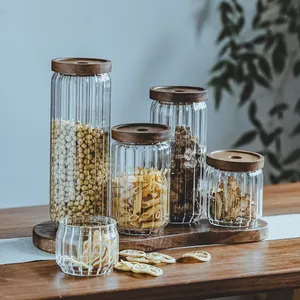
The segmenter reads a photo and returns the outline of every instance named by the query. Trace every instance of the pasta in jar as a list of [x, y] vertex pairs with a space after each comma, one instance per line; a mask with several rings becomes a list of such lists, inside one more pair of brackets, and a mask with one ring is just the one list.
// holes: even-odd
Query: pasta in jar
[[162, 230], [167, 225], [169, 218], [169, 200], [168, 202], [169, 191], [167, 177], [168, 170], [160, 171], [156, 169], [139, 168], [133, 175], [129, 175], [113, 179], [112, 186], [113, 217], [117, 220], [119, 231], [125, 233], [156, 233]]
[[119, 232], [126, 234], [147, 234], [158, 233], [162, 231], [169, 221], [170, 181], [170, 155], [171, 153], [169, 140], [170, 136], [170, 128], [166, 125], [142, 123], [144, 124], [126, 124], [112, 127], [112, 137], [114, 141], [112, 145], [112, 180], [111, 184], [112, 208], [111, 215], [117, 222]]

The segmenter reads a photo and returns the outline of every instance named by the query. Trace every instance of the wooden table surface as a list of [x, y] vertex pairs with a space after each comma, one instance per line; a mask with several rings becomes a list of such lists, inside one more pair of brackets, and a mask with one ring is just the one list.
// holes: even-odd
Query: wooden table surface
[[[300, 239], [286, 239], [246, 244], [232, 245], [208, 246], [200, 248], [209, 251], [212, 255], [212, 261], [205, 263], [188, 263], [178, 262], [172, 265], [163, 266], [164, 274], [160, 277], [156, 278], [128, 273], [121, 273], [114, 271], [110, 276], [89, 278], [77, 278], [63, 274], [54, 261], [47, 261], [5, 265], [0, 266], [0, 299], [78, 299], [100, 299], [104, 300], [109, 299], [149, 299], [199, 299], [279, 289], [300, 287]], [[0, 210], [0, 238], [30, 236], [32, 228], [34, 224], [48, 219], [47, 206]], [[300, 213], [300, 183], [265, 187], [264, 199], [264, 215], [275, 215], [293, 213]], [[178, 258], [187, 250], [180, 248], [162, 251]]]

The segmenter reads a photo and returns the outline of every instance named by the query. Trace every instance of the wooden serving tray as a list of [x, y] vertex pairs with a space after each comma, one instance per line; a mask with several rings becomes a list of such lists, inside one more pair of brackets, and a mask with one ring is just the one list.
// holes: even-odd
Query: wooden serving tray
[[[129, 249], [134, 249], [148, 252], [153, 251], [170, 248], [215, 244], [224, 244], [243, 243], [260, 241], [266, 239], [268, 235], [268, 223], [262, 220], [259, 220], [257, 226], [252, 228], [234, 228], [216, 227], [209, 224], [208, 220], [201, 220], [199, 224], [185, 225], [169, 225], [165, 228], [164, 232], [158, 235], [144, 236], [136, 236], [120, 235], [120, 250]], [[56, 232], [55, 223], [52, 221], [48, 221], [36, 225], [33, 229], [33, 242], [36, 247], [44, 251], [51, 253], [55, 253], [55, 238]]]

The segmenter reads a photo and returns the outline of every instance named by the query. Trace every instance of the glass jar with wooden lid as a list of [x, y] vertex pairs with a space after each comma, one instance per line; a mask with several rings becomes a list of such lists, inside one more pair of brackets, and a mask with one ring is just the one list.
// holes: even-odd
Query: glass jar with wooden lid
[[106, 215], [106, 203], [108, 196], [110, 149], [111, 88], [110, 72], [112, 65], [110, 60], [84, 58], [65, 58], [52, 60], [52, 68], [53, 74], [51, 87], [51, 131], [50, 136], [51, 140], [50, 159], [50, 219], [56, 222], [65, 217], [76, 217], [100, 215]]
[[171, 165], [171, 182], [170, 205], [170, 223], [193, 223], [198, 221], [203, 214], [205, 206], [203, 202], [204, 198], [203, 188], [204, 180], [204, 164], [207, 145], [207, 104], [208, 94], [206, 89], [198, 87], [176, 86], [158, 86], [150, 89], [150, 97], [152, 101], [150, 112], [150, 121], [153, 123], [159, 123], [171, 126], [171, 146], [172, 150]]
[[225, 151], [217, 151], [206, 154], [207, 172], [207, 194], [208, 198], [207, 205], [207, 216], [210, 223], [217, 226], [232, 227], [250, 227], [256, 225], [258, 219], [262, 216], [263, 194], [263, 177], [264, 157], [257, 153], [248, 151], [236, 150], [227, 150]]
[[113, 126], [112, 131], [112, 216], [116, 219], [120, 233], [132, 235], [139, 234], [147, 234], [158, 233], [162, 231], [169, 221], [170, 177], [170, 154], [171, 154], [169, 141], [171, 132], [170, 127], [166, 125], [143, 123], [135, 123]]

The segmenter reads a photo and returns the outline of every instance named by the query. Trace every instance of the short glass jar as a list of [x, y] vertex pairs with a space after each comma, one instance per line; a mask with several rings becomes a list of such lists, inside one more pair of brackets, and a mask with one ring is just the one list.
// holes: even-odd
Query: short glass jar
[[166, 125], [142, 123], [135, 124], [125, 124], [112, 127], [112, 139], [114, 140], [112, 144], [112, 215], [117, 221], [119, 232], [125, 234], [147, 234], [158, 233], [162, 231], [169, 221], [170, 181], [170, 146], [169, 142], [170, 136], [170, 128]]
[[157, 123], [169, 125], [172, 131], [171, 142], [172, 155], [171, 160], [171, 169], [170, 216], [170, 223], [190, 223], [199, 221], [205, 207], [203, 193], [203, 189], [205, 156], [207, 145], [207, 107], [206, 102], [208, 98], [207, 90], [199, 87], [173, 86], [165, 87], [154, 87], [150, 89], [150, 98], [153, 100], [151, 105], [150, 118], [151, 123]]
[[56, 237], [56, 262], [64, 273], [79, 276], [96, 276], [108, 274], [113, 270], [114, 265], [118, 262], [119, 256], [119, 238], [117, 230], [116, 221], [109, 217], [97, 216], [88, 216], [72, 217], [68, 216], [60, 220]]
[[109, 73], [111, 69], [111, 62], [106, 60], [98, 59], [75, 58], [55, 59], [51, 62], [54, 73], [52, 77], [51, 102], [51, 131], [50, 136], [51, 140], [50, 157], [50, 219], [57, 222], [66, 216], [106, 215], [106, 202], [108, 198], [109, 169], [110, 153], [111, 82]]
[[207, 194], [208, 198], [207, 205], [207, 216], [210, 223], [217, 226], [230, 227], [251, 227], [256, 225], [258, 219], [262, 216], [263, 194], [263, 175], [264, 157], [257, 153], [239, 150], [227, 150], [225, 151], [218, 151], [207, 153], [206, 157], [207, 169]]

